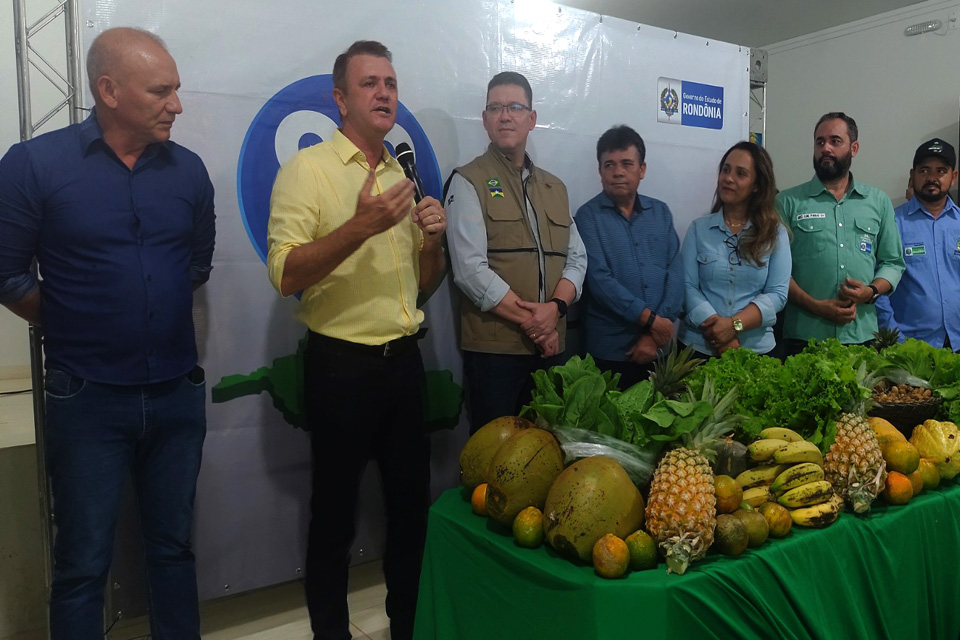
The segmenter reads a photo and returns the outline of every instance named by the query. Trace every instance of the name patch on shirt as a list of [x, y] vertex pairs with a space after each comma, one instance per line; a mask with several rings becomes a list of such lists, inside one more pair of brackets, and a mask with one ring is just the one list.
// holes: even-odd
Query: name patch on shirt
[[826, 217], [826, 213], [805, 213], [796, 215], [797, 222], [809, 219], [822, 219]]
[[[907, 257], [914, 256], [918, 256], [925, 255], [925, 245], [922, 243], [914, 243], [909, 245], [904, 245], [904, 255]], [[958, 242], [958, 246], [960, 246], [960, 242]]]

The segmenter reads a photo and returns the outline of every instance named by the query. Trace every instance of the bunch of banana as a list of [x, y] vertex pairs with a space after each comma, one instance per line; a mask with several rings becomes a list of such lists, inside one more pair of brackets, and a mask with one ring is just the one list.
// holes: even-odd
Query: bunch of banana
[[748, 456], [759, 465], [740, 474], [736, 480], [744, 489], [744, 501], [756, 507], [767, 501], [774, 501], [790, 510], [794, 524], [810, 527], [824, 527], [836, 520], [842, 507], [842, 501], [836, 501], [832, 485], [824, 480], [823, 457], [818, 447], [790, 429], [775, 427], [765, 429], [759, 434], [761, 438], [747, 446]]

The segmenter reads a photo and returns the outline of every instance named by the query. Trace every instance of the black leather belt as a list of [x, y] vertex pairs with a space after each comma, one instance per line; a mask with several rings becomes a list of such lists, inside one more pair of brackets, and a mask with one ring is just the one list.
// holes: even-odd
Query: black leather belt
[[401, 356], [416, 349], [418, 341], [425, 336], [428, 328], [422, 327], [414, 334], [396, 339], [380, 345], [366, 345], [326, 336], [310, 331], [308, 341], [308, 348], [312, 348], [349, 355], [355, 355], [384, 358]]

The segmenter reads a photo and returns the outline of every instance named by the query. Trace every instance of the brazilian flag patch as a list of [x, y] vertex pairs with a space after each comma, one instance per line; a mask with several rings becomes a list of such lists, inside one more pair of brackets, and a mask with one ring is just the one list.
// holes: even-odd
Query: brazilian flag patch
[[503, 191], [501, 187], [499, 178], [491, 178], [486, 181], [491, 197], [495, 198], [499, 197], [500, 198], [504, 197]]

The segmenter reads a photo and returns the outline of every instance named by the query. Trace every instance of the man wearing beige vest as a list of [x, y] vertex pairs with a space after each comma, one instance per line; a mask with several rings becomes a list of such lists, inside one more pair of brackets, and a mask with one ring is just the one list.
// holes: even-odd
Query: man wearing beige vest
[[485, 153], [455, 170], [448, 184], [445, 207], [449, 217], [447, 234], [455, 282], [463, 293], [460, 306], [461, 338], [472, 433], [491, 420], [504, 415], [515, 415], [529, 398], [532, 371], [562, 363], [567, 307], [579, 298], [586, 269], [586, 253], [571, 216], [566, 188], [560, 179], [534, 165], [526, 151], [527, 138], [536, 125], [537, 113], [532, 108], [532, 90], [525, 76], [515, 72], [500, 72], [489, 82], [482, 120], [491, 142]]

